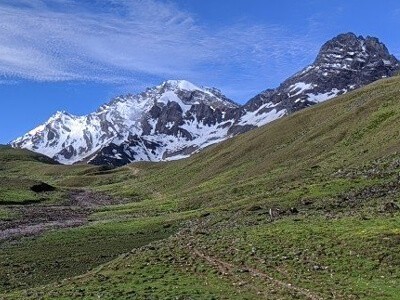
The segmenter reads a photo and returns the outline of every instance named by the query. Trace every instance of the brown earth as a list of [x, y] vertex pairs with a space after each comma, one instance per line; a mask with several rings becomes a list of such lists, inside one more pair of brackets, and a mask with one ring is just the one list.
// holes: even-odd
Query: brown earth
[[22, 237], [38, 235], [50, 230], [55, 229], [81, 226], [87, 223], [89, 215], [97, 208], [107, 205], [118, 204], [126, 202], [127, 200], [115, 199], [106, 195], [91, 192], [82, 190], [70, 192], [66, 201], [58, 205], [39, 204], [19, 205], [6, 205], [1, 206], [11, 211], [15, 217], [10, 220], [0, 220], [0, 244], [7, 240], [14, 240]]

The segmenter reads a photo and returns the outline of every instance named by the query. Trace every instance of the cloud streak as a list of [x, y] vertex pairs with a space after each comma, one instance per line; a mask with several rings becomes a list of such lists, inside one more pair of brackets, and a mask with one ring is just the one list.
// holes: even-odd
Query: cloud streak
[[[90, 7], [75, 0], [39, 0], [35, 1], [19, 0], [3, 0], [0, 4], [0, 76], [5, 77], [14, 77], [42, 81], [60, 81], [77, 80], [116, 83], [132, 83], [134, 77], [139, 83], [144, 78], [184, 78], [201, 81], [205, 78], [219, 78], [235, 70], [240, 71], [243, 78], [251, 79], [259, 76], [255, 70], [268, 73], [282, 65], [285, 60], [288, 65], [298, 60], [300, 52], [302, 57], [308, 59], [317, 46], [304, 36], [295, 36], [276, 26], [264, 26], [246, 23], [238, 23], [221, 28], [210, 28], [202, 24], [191, 14], [181, 10], [172, 4], [153, 0], [122, 1], [110, 0], [98, 0], [91, 2]], [[230, 75], [232, 80], [243, 80]], [[264, 74], [266, 78], [276, 74]]]

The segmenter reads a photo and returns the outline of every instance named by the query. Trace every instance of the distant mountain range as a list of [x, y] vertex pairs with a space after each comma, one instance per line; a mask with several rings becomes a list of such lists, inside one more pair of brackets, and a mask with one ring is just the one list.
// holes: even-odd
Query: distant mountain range
[[170, 160], [183, 158], [203, 148], [233, 136], [263, 125], [286, 115], [366, 85], [379, 79], [391, 76], [400, 69], [399, 62], [377, 38], [357, 36], [352, 33], [339, 35], [323, 45], [314, 63], [288, 79], [275, 89], [269, 89], [257, 95], [242, 106], [235, 103], [215, 88], [199, 87], [185, 80], [170, 80], [136, 95], [121, 96], [102, 106], [95, 112], [85, 116], [76, 116], [63, 112], [57, 112], [47, 122], [10, 143], [13, 147], [24, 148], [47, 155], [64, 164], [83, 162], [120, 166], [135, 161], [153, 161]]

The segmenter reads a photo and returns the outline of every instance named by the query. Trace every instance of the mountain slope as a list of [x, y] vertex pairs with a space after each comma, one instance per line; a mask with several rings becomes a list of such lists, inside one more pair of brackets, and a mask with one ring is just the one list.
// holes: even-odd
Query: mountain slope
[[[206, 199], [215, 204], [231, 196], [240, 198], [241, 195], [234, 192], [242, 186], [244, 191], [273, 189], [279, 184], [289, 183], [295, 180], [304, 181], [303, 176], [308, 177], [323, 170], [325, 174], [332, 174], [340, 169], [348, 169], [354, 165], [359, 166], [372, 160], [400, 151], [397, 126], [400, 121], [400, 104], [399, 99], [400, 77], [380, 81], [332, 100], [300, 111], [260, 128], [213, 146], [185, 160], [167, 163], [145, 165], [143, 177], [136, 178], [138, 185], [151, 186], [158, 192], [162, 193], [166, 190], [171, 193], [177, 190], [188, 198], [193, 199], [197, 197], [207, 203]], [[118, 191], [122, 192], [131, 188], [117, 185], [110, 186], [110, 192], [117, 186]], [[157, 178], [147, 177], [147, 173], [158, 173]], [[157, 186], [163, 186], [161, 190], [157, 191]], [[179, 173], [175, 170], [185, 170]]]
[[70, 164], [84, 160], [94, 163], [103, 164], [123, 165], [130, 162], [143, 160], [156, 161], [165, 159], [183, 157], [198, 149], [226, 138], [228, 128], [238, 105], [225, 97], [216, 89], [200, 88], [184, 80], [180, 81], [167, 81], [160, 85], [135, 96], [130, 95], [116, 98], [108, 104], [102, 106], [96, 112], [86, 116], [74, 116], [65, 112], [58, 112], [44, 124], [31, 131], [24, 136], [12, 142], [13, 147], [30, 149], [47, 155], [61, 162]]
[[103, 106], [96, 112], [86, 116], [77, 117], [64, 112], [58, 112], [45, 123], [11, 143], [13, 147], [29, 149], [46, 155], [66, 164], [81, 162], [119, 166], [135, 161], [151, 161], [172, 160], [186, 157], [197, 151], [210, 145], [263, 125], [302, 109], [361, 87], [379, 79], [392, 76], [399, 68], [399, 62], [378, 39], [370, 37], [366, 38], [349, 33], [337, 36], [323, 45], [314, 63], [285, 81], [276, 89], [266, 91], [256, 96], [243, 106], [239, 106], [227, 98], [216, 88], [200, 88], [184, 80], [178, 81], [171, 80], [137, 95], [120, 97]]
[[316, 59], [313, 63], [283, 82], [277, 89], [269, 89], [252, 98], [243, 108], [245, 112], [238, 125], [258, 125], [268, 123], [272, 116], [280, 116], [289, 114], [317, 103], [322, 102], [366, 85], [380, 79], [392, 76], [400, 67], [399, 62], [377, 38], [357, 36], [352, 33], [339, 35], [326, 43], [322, 46]]
[[[102, 172], [77, 172], [64, 178], [64, 172], [45, 172], [46, 180], [58, 186], [89, 188], [132, 199], [132, 203], [105, 208], [92, 214], [90, 225], [72, 230], [56, 231], [42, 237], [4, 246], [0, 251], [2, 274], [11, 274], [3, 284], [6, 288], [2, 297], [6, 299], [67, 298], [163, 298], [191, 298], [258, 299], [397, 299], [400, 274], [399, 211], [396, 207], [400, 194], [398, 186], [400, 167], [399, 158], [400, 76], [380, 81], [327, 102], [316, 105], [209, 148], [184, 160], [156, 163], [140, 163]], [[165, 235], [170, 228], [178, 229], [172, 236], [116, 257], [115, 246], [126, 249], [137, 245], [131, 237]], [[94, 259], [104, 262], [104, 256], [111, 261], [80, 276], [61, 281], [64, 269], [69, 275], [78, 261], [82, 271], [86, 265], [92, 267]], [[54, 166], [59, 170], [74, 170], [89, 166]], [[22, 267], [33, 262], [41, 262], [28, 272]], [[113, 242], [91, 241], [97, 236], [106, 237]], [[282, 211], [270, 217], [268, 211]], [[60, 253], [60, 249], [75, 250]]]

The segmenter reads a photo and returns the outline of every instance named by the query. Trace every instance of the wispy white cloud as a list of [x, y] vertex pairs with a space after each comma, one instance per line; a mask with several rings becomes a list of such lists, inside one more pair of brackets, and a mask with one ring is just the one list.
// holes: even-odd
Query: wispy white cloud
[[15, 80], [3, 79], [0, 80], [0, 85], [13, 85], [19, 83]]
[[254, 24], [243, 22], [220, 28], [210, 28], [204, 25], [191, 14], [169, 3], [152, 0], [95, 0], [86, 5], [76, 0], [3, 0], [0, 4], [0, 75], [43, 81], [85, 80], [124, 83], [150, 76], [161, 78], [184, 78], [200, 81], [216, 79], [227, 74], [234, 80], [233, 69], [241, 72], [240, 76], [249, 81], [260, 76], [259, 72], [263, 72], [266, 79], [285, 68], [285, 64], [292, 64], [295, 59], [299, 63], [299, 55], [307, 59], [309, 54], [315, 52], [316, 45], [305, 36], [296, 36], [279, 27]]

